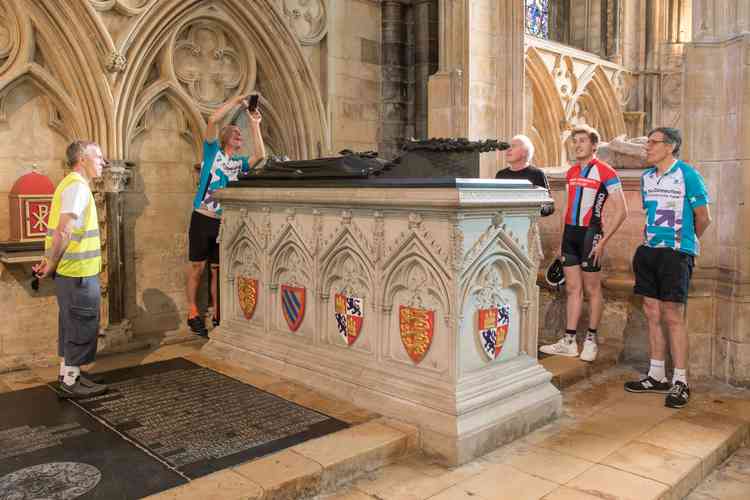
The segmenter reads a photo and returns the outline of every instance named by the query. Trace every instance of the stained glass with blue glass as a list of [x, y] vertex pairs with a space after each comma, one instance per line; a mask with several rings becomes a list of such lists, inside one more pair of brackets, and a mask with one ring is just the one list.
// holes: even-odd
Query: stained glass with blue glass
[[546, 39], [549, 39], [549, 0], [526, 0], [526, 31], [531, 35]]

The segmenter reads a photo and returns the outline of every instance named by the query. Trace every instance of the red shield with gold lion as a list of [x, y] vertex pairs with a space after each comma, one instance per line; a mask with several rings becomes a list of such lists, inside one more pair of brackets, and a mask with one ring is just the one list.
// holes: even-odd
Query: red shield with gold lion
[[425, 356], [432, 342], [434, 331], [434, 322], [435, 314], [434, 310], [430, 310], [412, 307], [400, 306], [399, 311], [399, 317], [400, 333], [401, 339], [407, 353], [415, 363], [420, 363]]

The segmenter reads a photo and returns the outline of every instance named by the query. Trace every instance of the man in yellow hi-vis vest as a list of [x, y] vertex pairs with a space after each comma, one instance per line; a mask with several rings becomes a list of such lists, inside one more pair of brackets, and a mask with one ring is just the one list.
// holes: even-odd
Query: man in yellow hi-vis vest
[[99, 327], [101, 298], [99, 276], [101, 269], [101, 246], [96, 204], [89, 184], [93, 178], [100, 177], [105, 163], [100, 147], [96, 143], [85, 141], [75, 141], [66, 150], [66, 163], [73, 171], [63, 179], [55, 190], [48, 221], [48, 231], [45, 240], [45, 257], [32, 269], [39, 278], [51, 277], [55, 280], [59, 314], [58, 355], [62, 358], [60, 368], [60, 394], [67, 398], [92, 397], [106, 392], [107, 387], [93, 382], [81, 374], [80, 367], [95, 360]]

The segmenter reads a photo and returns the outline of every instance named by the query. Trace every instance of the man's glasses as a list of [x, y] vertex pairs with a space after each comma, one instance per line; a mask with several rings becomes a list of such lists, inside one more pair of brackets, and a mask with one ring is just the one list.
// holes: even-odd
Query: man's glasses
[[648, 145], [653, 145], [659, 143], [667, 143], [667, 141], [661, 140], [652, 140], [650, 139], [646, 141], [647, 146]]

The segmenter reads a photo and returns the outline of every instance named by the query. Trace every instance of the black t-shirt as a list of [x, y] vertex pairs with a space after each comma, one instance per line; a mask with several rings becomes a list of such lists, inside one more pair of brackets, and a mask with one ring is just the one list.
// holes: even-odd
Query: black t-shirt
[[[534, 185], [547, 189], [549, 192], [549, 185], [546, 176], [542, 170], [529, 164], [528, 166], [520, 170], [515, 171], [510, 168], [503, 169], [497, 172], [496, 179], [521, 179], [530, 181]], [[542, 217], [550, 215], [554, 212], [554, 205], [547, 206], [543, 206], [541, 212]]]

